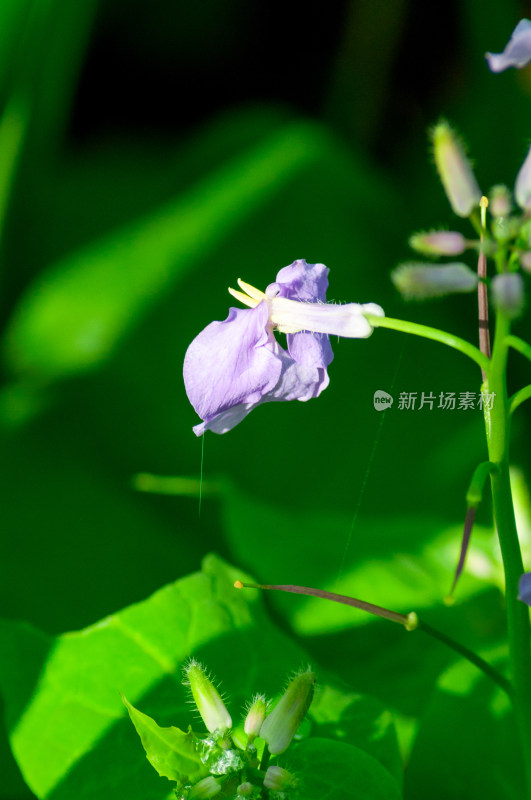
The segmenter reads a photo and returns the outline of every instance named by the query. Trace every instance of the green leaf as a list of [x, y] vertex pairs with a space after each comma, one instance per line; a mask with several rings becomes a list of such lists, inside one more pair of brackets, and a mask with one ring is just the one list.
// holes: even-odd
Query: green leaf
[[[167, 795], [167, 785], [148, 764], [120, 698], [120, 691], [144, 710], [135, 720], [154, 718], [162, 726], [178, 725], [185, 729], [191, 721], [187, 696], [181, 681], [181, 666], [191, 654], [200, 659], [221, 680], [235, 719], [237, 712], [258, 691], [272, 697], [280, 691], [287, 674], [309, 661], [306, 652], [273, 626], [263, 610], [259, 592], [234, 590], [233, 580], [246, 576], [211, 555], [205, 559], [202, 570], [161, 589], [145, 601], [129, 607], [81, 631], [50, 638], [28, 626], [5, 621], [0, 624], [0, 688], [6, 704], [6, 721], [11, 746], [24, 778], [37, 797], [58, 800], [97, 800], [111, 795], [136, 800], [160, 800]], [[376, 753], [371, 737], [378, 730], [381, 708], [374, 710], [374, 724], [369, 720], [362, 721], [355, 743]], [[378, 756], [388, 764], [396, 759], [396, 746], [390, 736]], [[321, 712], [315, 727], [333, 725], [334, 711], [327, 717]], [[352, 726], [340, 724], [343, 738], [348, 742]], [[342, 703], [336, 698], [337, 718], [349, 700], [348, 696]], [[328, 694], [328, 679], [320, 680], [322, 688]]]
[[316, 736], [324, 738], [331, 738], [354, 745], [376, 758], [393, 776], [399, 785], [402, 785], [403, 769], [398, 749], [396, 733], [391, 714], [374, 698], [357, 694], [331, 686], [323, 686], [317, 694], [310, 708], [309, 715], [316, 724]]
[[354, 746], [319, 738], [304, 740], [289, 752], [289, 761], [290, 769], [297, 774], [301, 781], [304, 800], [340, 800], [357, 797], [367, 800], [399, 800], [402, 796], [398, 783], [376, 759]]
[[135, 708], [122, 696], [123, 701], [137, 732], [140, 737], [148, 759], [160, 776], [183, 783], [194, 783], [207, 775], [208, 771], [204, 766], [199, 758], [195, 744], [195, 738], [191, 731], [186, 733], [174, 726], [164, 728], [159, 726], [153, 719]]
[[132, 329], [153, 304], [178, 278], [182, 278], [199, 259], [219, 245], [224, 238], [271, 198], [303, 168], [317, 159], [333, 145], [317, 126], [299, 122], [285, 126], [198, 183], [173, 202], [68, 256], [44, 272], [39, 280], [31, 286], [16, 310], [6, 335], [6, 355], [12, 369], [18, 373], [31, 373], [48, 378], [89, 369], [108, 357], [120, 339]]
[[436, 690], [421, 719], [405, 776], [405, 793], [408, 800], [424, 800], [429, 792], [430, 800], [467, 800], [472, 797], [487, 800], [519, 800], [526, 795], [520, 761], [516, 756], [519, 746], [509, 701], [504, 692], [467, 662], [459, 661], [442, 674]]

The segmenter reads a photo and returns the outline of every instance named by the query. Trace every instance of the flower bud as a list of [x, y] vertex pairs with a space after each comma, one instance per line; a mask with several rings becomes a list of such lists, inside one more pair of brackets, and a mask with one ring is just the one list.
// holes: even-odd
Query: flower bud
[[442, 120], [433, 128], [432, 135], [436, 166], [444, 188], [453, 210], [458, 216], [468, 217], [479, 204], [481, 197], [481, 192], [469, 162], [465, 155], [463, 147], [447, 122]]
[[299, 674], [292, 679], [283, 695], [273, 710], [266, 718], [260, 730], [260, 737], [265, 740], [272, 755], [277, 755], [284, 752], [289, 746], [310, 705], [313, 698], [315, 674], [308, 670]]
[[260, 788], [247, 781], [238, 786], [237, 791], [236, 800], [256, 800], [261, 797], [261, 793]]
[[465, 293], [473, 291], [476, 287], [478, 281], [477, 274], [466, 265], [462, 263], [455, 263], [439, 266], [435, 266], [412, 262], [400, 265], [391, 274], [391, 278], [398, 291], [407, 299], [419, 300], [439, 297], [453, 293]]
[[514, 319], [520, 316], [524, 306], [524, 283], [521, 275], [517, 273], [505, 273], [494, 276], [491, 285], [491, 296], [495, 307], [510, 319]]
[[253, 741], [260, 733], [260, 730], [265, 718], [267, 709], [267, 701], [264, 695], [259, 694], [254, 697], [249, 708], [245, 719], [244, 728], [245, 732], [248, 736], [249, 743]]
[[446, 231], [436, 231], [432, 232], [423, 232], [410, 236], [409, 243], [412, 248], [425, 255], [458, 255], [464, 252], [467, 243], [465, 237], [458, 232]]
[[264, 787], [274, 791], [285, 791], [296, 787], [297, 781], [294, 775], [285, 769], [275, 765], [269, 767], [264, 778]]
[[522, 267], [526, 272], [531, 273], [531, 251], [526, 251], [520, 255], [520, 263]]
[[221, 784], [212, 776], [208, 776], [190, 788], [188, 795], [188, 800], [208, 800], [218, 794], [221, 790]]
[[201, 664], [192, 658], [184, 667], [185, 679], [184, 683], [190, 686], [194, 701], [207, 728], [212, 734], [216, 731], [223, 732], [231, 728], [232, 724], [231, 717], [219, 693], [210, 680]]
[[517, 203], [523, 209], [527, 211], [531, 210], [531, 147], [517, 175], [514, 192]]
[[519, 583], [519, 590], [518, 599], [526, 604], [531, 606], [531, 571], [523, 574], [520, 578]]
[[491, 188], [489, 195], [489, 209], [493, 217], [505, 217], [510, 214], [512, 205], [510, 192], [506, 186], [500, 184]]

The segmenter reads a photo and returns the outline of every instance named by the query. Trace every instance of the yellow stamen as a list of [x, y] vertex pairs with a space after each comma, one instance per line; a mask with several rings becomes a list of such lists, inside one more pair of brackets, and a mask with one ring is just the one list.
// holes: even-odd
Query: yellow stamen
[[243, 281], [239, 278], [237, 282], [241, 289], [242, 289], [252, 298], [261, 301], [266, 297], [265, 293], [261, 291], [249, 284]]
[[240, 302], [245, 305], [251, 308], [255, 307], [259, 304], [260, 300], [254, 299], [237, 290], [235, 290], [229, 287], [228, 290], [230, 294]]

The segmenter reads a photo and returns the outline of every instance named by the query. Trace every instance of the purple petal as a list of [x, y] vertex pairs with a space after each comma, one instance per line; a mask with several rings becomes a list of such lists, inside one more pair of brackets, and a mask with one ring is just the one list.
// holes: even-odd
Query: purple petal
[[[283, 368], [282, 362], [275, 350], [275, 341], [267, 329], [268, 313], [267, 303], [260, 303], [255, 309], [230, 309], [228, 319], [222, 322], [212, 322], [193, 340], [186, 353], [183, 371], [187, 395], [199, 416], [207, 423], [230, 409], [232, 419], [235, 414], [234, 407], [239, 405], [254, 406], [263, 396], [277, 385]], [[237, 423], [249, 411], [245, 411], [233, 424]]]
[[[281, 392], [292, 395], [288, 387], [296, 373], [298, 386], [298, 399], [305, 400], [318, 396], [329, 384], [329, 378], [326, 369], [334, 358], [328, 335], [306, 331], [287, 335], [287, 343], [290, 356], [299, 366], [283, 373], [283, 388], [277, 387]], [[268, 297], [280, 296], [292, 300], [311, 303], [326, 302], [326, 293], [328, 286], [328, 268], [323, 264], [309, 264], [302, 258], [278, 271], [276, 282], [267, 286], [266, 293]]]
[[531, 21], [526, 19], [522, 19], [515, 28], [507, 45], [502, 53], [498, 54], [486, 53], [486, 57], [489, 67], [492, 72], [498, 73], [510, 67], [522, 68], [528, 64], [531, 59]]
[[519, 581], [519, 592], [518, 599], [530, 606], [531, 606], [531, 572], [527, 572], [522, 575]]
[[266, 290], [266, 295], [270, 297], [281, 296], [289, 299], [307, 302], [325, 302], [328, 285], [328, 275], [329, 269], [323, 264], [308, 264], [303, 258], [295, 261], [290, 265], [283, 268], [277, 274], [276, 282], [269, 285]]
[[319, 367], [298, 364], [276, 341], [270, 341], [267, 346], [278, 360], [281, 368], [279, 379], [275, 386], [252, 402], [242, 403], [221, 411], [209, 419], [192, 428], [198, 437], [208, 430], [220, 434], [228, 432], [240, 422], [254, 409], [263, 403], [295, 400], [306, 401], [316, 397], [328, 386], [329, 379], [326, 369]]
[[[296, 400], [305, 401], [316, 397], [328, 386], [329, 378], [325, 367], [318, 364], [300, 362], [293, 358], [277, 344], [277, 352], [282, 361], [282, 371], [279, 381], [272, 391], [263, 397], [263, 402]], [[309, 342], [314, 338], [311, 334], [307, 334]], [[302, 355], [304, 348], [303, 343], [299, 351]], [[313, 343], [309, 346], [313, 348]], [[299, 337], [301, 334], [294, 335]]]

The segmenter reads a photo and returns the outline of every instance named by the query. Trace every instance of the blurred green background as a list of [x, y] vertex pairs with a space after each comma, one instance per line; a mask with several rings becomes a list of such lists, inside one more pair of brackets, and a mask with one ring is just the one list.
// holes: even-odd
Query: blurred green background
[[[203, 447], [190, 430], [198, 420], [183, 391], [182, 363], [187, 344], [209, 321], [226, 318], [230, 301], [226, 289], [240, 277], [263, 289], [281, 267], [300, 257], [330, 266], [330, 300], [380, 303], [389, 316], [411, 318], [477, 340], [474, 296], [406, 307], [389, 282], [389, 271], [410, 256], [406, 241], [412, 231], [441, 225], [470, 232], [452, 217], [429, 154], [427, 129], [441, 114], [455, 124], [468, 143], [482, 189], [503, 181], [511, 185], [531, 139], [531, 70], [490, 75], [483, 52], [501, 50], [519, 18], [531, 15], [529, 2], [374, 0], [286, 6], [276, 0], [208, 0], [196, 4], [166, 0], [3, 0], [0, 7], [0, 307], [2, 354], [0, 401], [2, 544], [0, 599], [1, 616], [27, 620], [49, 633], [78, 629], [195, 570], [204, 554], [213, 550], [265, 581], [334, 587], [399, 610], [427, 609], [428, 617], [479, 649], [495, 648], [503, 637], [503, 615], [488, 507], [481, 510], [476, 557], [454, 609], [442, 607], [457, 554], [467, 481], [485, 452], [480, 411], [399, 410], [396, 405], [382, 417], [373, 409], [373, 393], [480, 391], [475, 365], [438, 345], [380, 329], [367, 341], [337, 341], [329, 388], [317, 402], [265, 405], [226, 436], [206, 435], [203, 468], [205, 491], [199, 516], [197, 496], [165, 496], [134, 491], [133, 476], [140, 472], [198, 478]], [[404, 747], [450, 655], [435, 644], [406, 639], [393, 629], [295, 598], [276, 598], [271, 608], [281, 626], [294, 630], [317, 661], [383, 701], [403, 720]], [[1, 798], [30, 798], [4, 741], [0, 745]], [[529, 418], [523, 406], [513, 424], [514, 462], [526, 471], [530, 467]], [[529, 381], [526, 362], [515, 356], [511, 363], [513, 391]], [[521, 492], [522, 531], [530, 533]], [[529, 335], [529, 322], [521, 322], [517, 334]]]

